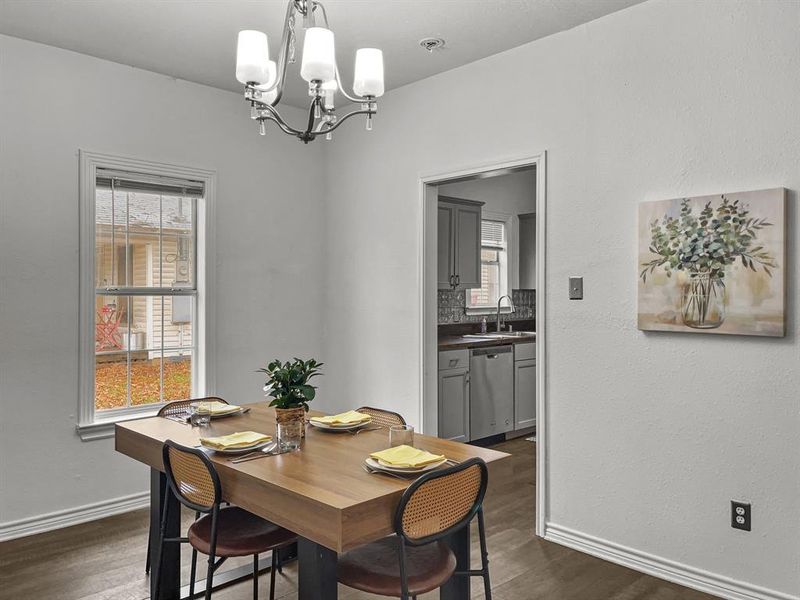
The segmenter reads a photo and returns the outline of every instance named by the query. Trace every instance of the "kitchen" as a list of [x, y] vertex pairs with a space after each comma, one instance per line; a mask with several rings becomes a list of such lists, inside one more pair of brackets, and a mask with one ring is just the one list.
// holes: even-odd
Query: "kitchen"
[[439, 437], [487, 446], [524, 435], [534, 441], [536, 422], [536, 266], [535, 237], [536, 221], [535, 166], [516, 170], [502, 170], [438, 186], [437, 209], [437, 321], [438, 377], [436, 419]]

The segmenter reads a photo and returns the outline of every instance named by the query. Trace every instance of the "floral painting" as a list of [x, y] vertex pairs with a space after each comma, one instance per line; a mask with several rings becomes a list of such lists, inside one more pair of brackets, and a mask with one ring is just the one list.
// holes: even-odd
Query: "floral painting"
[[785, 189], [766, 190], [677, 199], [642, 203], [639, 210], [638, 327], [643, 330], [770, 336], [785, 336]]

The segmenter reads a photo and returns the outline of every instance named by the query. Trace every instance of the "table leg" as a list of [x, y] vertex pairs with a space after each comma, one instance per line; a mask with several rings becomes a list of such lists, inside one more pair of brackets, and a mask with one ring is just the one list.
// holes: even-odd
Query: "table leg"
[[[150, 583], [151, 587], [151, 596], [155, 600], [180, 600], [180, 544], [169, 544], [165, 546], [163, 558], [159, 564], [160, 547], [159, 543], [161, 522], [163, 511], [164, 493], [167, 488], [167, 483], [165, 475], [156, 469], [151, 469], [150, 514], [151, 531], [150, 544], [152, 562]], [[168, 497], [169, 508], [166, 537], [180, 537], [180, 504], [171, 493]], [[156, 575], [158, 573], [161, 581], [159, 597], [154, 598]]]
[[[455, 555], [457, 562], [456, 571], [468, 571], [470, 568], [470, 526], [465, 526], [460, 530], [448, 536], [445, 540]], [[464, 576], [454, 576], [440, 588], [440, 600], [470, 600], [470, 577]]]
[[298, 582], [298, 600], [337, 600], [338, 596], [337, 569], [337, 553], [308, 539], [300, 537], [298, 543], [298, 567], [299, 571]]

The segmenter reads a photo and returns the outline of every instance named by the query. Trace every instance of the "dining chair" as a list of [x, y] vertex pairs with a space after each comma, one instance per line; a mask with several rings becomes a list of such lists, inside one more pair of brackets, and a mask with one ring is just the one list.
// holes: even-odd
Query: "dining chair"
[[[271, 550], [272, 556], [269, 600], [274, 600], [275, 586], [275, 574], [278, 567], [278, 550], [297, 541], [297, 535], [236, 506], [221, 507], [223, 494], [220, 480], [214, 464], [202, 450], [182, 446], [168, 439], [163, 445], [163, 462], [168, 484], [165, 494], [173, 494], [180, 503], [196, 512], [194, 523], [189, 527], [187, 537], [166, 538], [166, 527], [168, 520], [169, 503], [165, 497], [160, 533], [160, 548], [159, 557], [163, 556], [163, 549], [166, 543], [189, 543], [192, 547], [190, 597], [194, 596], [198, 551], [208, 556], [205, 599], [211, 599], [214, 572], [229, 557], [253, 556], [253, 599], [258, 600], [258, 558], [261, 553]], [[156, 583], [154, 597], [159, 597], [160, 583], [159, 572], [161, 567], [160, 560], [155, 569]]]
[[[340, 556], [338, 563], [338, 581], [345, 585], [368, 593], [399, 598], [403, 600], [416, 599], [417, 595], [439, 588], [453, 576], [464, 577], [478, 576], [483, 578], [485, 598], [491, 600], [491, 593], [485, 530], [482, 504], [487, 487], [488, 473], [485, 462], [479, 458], [472, 458], [450, 468], [430, 472], [417, 479], [404, 493], [396, 510], [394, 524], [396, 534], [352, 550]], [[457, 558], [443, 539], [469, 525], [477, 515], [482, 568], [457, 571]]]
[[[218, 397], [206, 397], [202, 398], [195, 398], [172, 401], [164, 404], [156, 414], [160, 417], [181, 416], [187, 413], [190, 405], [194, 402], [205, 401], [217, 401], [228, 405], [228, 401]], [[148, 537], [148, 545], [146, 557], [145, 573], [149, 574], [151, 567], [151, 550], [149, 542], [151, 536], [149, 532]]]
[[358, 412], [370, 415], [373, 423], [379, 426], [387, 428], [387, 429], [394, 426], [405, 426], [407, 421], [399, 414], [392, 411], [366, 406], [356, 409], [356, 412]]

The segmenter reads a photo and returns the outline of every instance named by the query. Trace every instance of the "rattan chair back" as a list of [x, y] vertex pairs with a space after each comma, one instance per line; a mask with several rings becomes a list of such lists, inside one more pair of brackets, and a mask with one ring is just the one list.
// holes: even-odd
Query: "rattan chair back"
[[365, 406], [355, 410], [361, 413], [370, 415], [372, 419], [372, 423], [378, 426], [389, 428], [395, 426], [406, 426], [406, 421], [400, 414], [390, 411], [382, 409]]
[[167, 403], [159, 409], [157, 416], [163, 417], [185, 415], [188, 411], [191, 403], [200, 401], [209, 402], [216, 401], [224, 404], [228, 404], [227, 400], [217, 397], [205, 397], [203, 398], [198, 398], [179, 400]]
[[207, 513], [212, 511], [221, 501], [221, 486], [219, 477], [213, 464], [205, 453], [198, 449], [186, 447], [167, 439], [163, 448], [163, 462], [167, 479], [171, 489], [180, 502], [194, 510]]
[[398, 507], [395, 519], [395, 531], [411, 545], [422, 545], [439, 539], [467, 525], [482, 506], [488, 480], [488, 472], [485, 462], [479, 458], [473, 458], [450, 468], [431, 472], [417, 479], [405, 492]]

